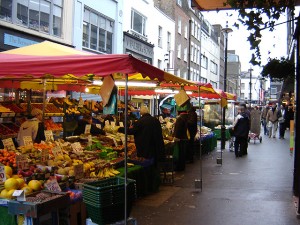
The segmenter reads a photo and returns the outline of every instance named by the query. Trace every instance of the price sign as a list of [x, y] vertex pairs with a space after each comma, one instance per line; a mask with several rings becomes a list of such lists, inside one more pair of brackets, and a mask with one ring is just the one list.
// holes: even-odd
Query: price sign
[[96, 127], [100, 129], [101, 129], [101, 124], [96, 124]]
[[16, 162], [18, 170], [22, 170], [30, 168], [29, 167], [28, 160], [26, 155], [16, 155]]
[[89, 134], [91, 130], [91, 124], [87, 124], [85, 127], [85, 132], [83, 133], [88, 134]]
[[17, 197], [17, 201], [26, 201], [25, 196], [24, 190], [16, 190], [14, 191], [12, 196]]
[[52, 148], [52, 152], [54, 156], [63, 155], [63, 152], [60, 146], [56, 146]]
[[113, 121], [111, 121], [111, 126], [115, 127], [113, 126], [115, 126], [115, 122]]
[[33, 141], [31, 136], [24, 136], [23, 138], [24, 146], [33, 146]]
[[105, 122], [105, 126], [109, 126], [110, 124], [110, 123], [107, 119]]
[[46, 149], [42, 149], [41, 152], [41, 162], [47, 162], [47, 161], [49, 158], [49, 151]]
[[72, 143], [71, 146], [72, 148], [74, 153], [82, 153], [83, 151], [81, 144], [78, 142], [74, 142], [76, 143]]
[[45, 184], [45, 186], [47, 190], [56, 192], [60, 192], [62, 191], [56, 179], [51, 179], [53, 180], [48, 180]]
[[123, 122], [119, 122], [120, 127], [124, 127], [124, 126]]
[[83, 164], [78, 164], [80, 165], [75, 165], [74, 168], [75, 179], [80, 179], [84, 177], [84, 171]]
[[4, 166], [0, 166], [0, 182], [2, 182], [6, 181], [5, 167]]
[[46, 141], [54, 141], [53, 133], [52, 130], [45, 130], [44, 133], [45, 133], [45, 137]]
[[13, 141], [12, 138], [7, 138], [9, 139], [3, 139], [2, 142], [5, 148], [10, 151], [15, 151], [16, 149]]

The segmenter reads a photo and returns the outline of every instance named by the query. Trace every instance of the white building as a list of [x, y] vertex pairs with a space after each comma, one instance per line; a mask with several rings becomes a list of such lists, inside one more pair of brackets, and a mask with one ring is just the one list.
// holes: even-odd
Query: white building
[[[259, 78], [261, 77], [256, 74], [252, 74], [252, 71], [251, 70], [247, 71], [241, 72], [241, 78], [240, 97], [240, 101], [250, 102], [251, 99], [251, 104], [259, 104], [261, 99], [260, 96], [260, 95], [262, 88], [262, 84]], [[252, 87], [250, 92], [250, 86]]]

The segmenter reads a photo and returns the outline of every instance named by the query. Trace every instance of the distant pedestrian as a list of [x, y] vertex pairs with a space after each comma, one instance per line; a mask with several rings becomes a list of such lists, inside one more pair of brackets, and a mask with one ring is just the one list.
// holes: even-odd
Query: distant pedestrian
[[294, 112], [293, 105], [291, 104], [289, 104], [286, 112], [286, 127], [290, 129], [290, 121], [293, 121], [294, 119]]
[[261, 117], [262, 123], [264, 130], [264, 135], [268, 135], [269, 133], [267, 126], [267, 124], [266, 120], [267, 114], [269, 110], [269, 106], [267, 104], [264, 108], [263, 106]]
[[250, 128], [250, 120], [248, 115], [245, 111], [245, 107], [243, 106], [239, 106], [238, 110], [238, 114], [236, 118], [235, 119], [233, 126], [233, 130], [235, 138], [234, 149], [235, 147], [235, 155], [236, 157], [240, 157], [247, 154], [248, 140], [248, 136]]
[[285, 132], [286, 128], [286, 124], [287, 116], [285, 104], [282, 104], [280, 107], [280, 111], [279, 109], [278, 114], [279, 130], [279, 139], [284, 139]]
[[251, 110], [250, 115], [251, 121], [251, 125], [250, 129], [252, 133], [254, 133], [258, 135], [260, 135], [261, 125], [260, 120], [261, 122], [261, 113], [259, 109], [258, 110], [258, 106], [255, 106], [253, 110]]
[[273, 103], [272, 106], [272, 108], [268, 111], [266, 119], [268, 128], [269, 130], [269, 138], [273, 137], [273, 138], [277, 137], [275, 136], [278, 126], [278, 112], [276, 103]]

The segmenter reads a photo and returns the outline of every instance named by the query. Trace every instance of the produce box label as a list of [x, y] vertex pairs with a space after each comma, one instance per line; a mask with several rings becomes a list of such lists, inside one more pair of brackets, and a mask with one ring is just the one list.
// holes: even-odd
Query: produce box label
[[23, 138], [24, 146], [33, 146], [33, 141], [31, 136], [24, 136]]
[[15, 151], [16, 149], [13, 141], [12, 138], [6, 138], [8, 139], [3, 139], [2, 142], [5, 148], [10, 151]]
[[85, 127], [85, 132], [83, 133], [88, 134], [89, 134], [91, 129], [91, 124], [87, 124]]
[[44, 133], [45, 133], [45, 137], [46, 141], [54, 141], [54, 138], [52, 130], [45, 130]]
[[4, 166], [0, 166], [0, 182], [2, 182], [6, 181], [5, 167]]
[[76, 143], [72, 143], [71, 146], [73, 150], [74, 153], [82, 153], [83, 151], [83, 149], [80, 143], [81, 142], [74, 142]]
[[59, 155], [63, 155], [63, 152], [60, 146], [56, 146], [52, 148], [52, 152], [55, 157]]
[[56, 179], [52, 179], [52, 180], [49, 181], [49, 179], [45, 184], [45, 186], [47, 190], [56, 192], [60, 192], [62, 191]]
[[75, 179], [80, 179], [84, 177], [84, 171], [83, 164], [78, 164], [80, 165], [75, 165], [74, 168]]
[[18, 170], [20, 170], [29, 169], [29, 165], [28, 160], [26, 155], [16, 155], [16, 162]]
[[49, 151], [46, 149], [42, 149], [41, 152], [41, 162], [47, 162], [47, 161], [49, 158]]

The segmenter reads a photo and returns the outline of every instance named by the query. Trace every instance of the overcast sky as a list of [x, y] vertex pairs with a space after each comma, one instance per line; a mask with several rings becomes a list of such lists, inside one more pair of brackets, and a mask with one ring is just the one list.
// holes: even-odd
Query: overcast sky
[[[220, 24], [222, 27], [226, 27], [226, 21], [228, 21], [228, 26], [233, 29], [233, 32], [229, 33], [228, 40], [228, 50], [235, 50], [237, 55], [239, 55], [241, 63], [241, 67], [242, 71], [247, 71], [251, 68], [254, 69], [253, 75], [258, 75], [262, 69], [257, 66], [253, 67], [249, 62], [251, 58], [252, 53], [250, 50], [250, 45], [246, 38], [249, 36], [249, 31], [247, 31], [246, 27], [240, 25], [239, 29], [233, 26], [234, 22], [237, 21], [238, 16], [238, 12], [234, 10], [226, 10], [217, 12], [213, 11], [209, 12], [203, 12], [204, 18], [208, 20], [212, 24]], [[267, 29], [262, 31], [262, 40], [260, 45], [261, 57], [262, 65], [266, 65], [268, 57], [275, 58], [287, 57], [287, 43], [286, 38], [287, 30], [286, 23], [276, 26], [274, 31], [272, 33]], [[282, 16], [276, 24], [283, 22], [287, 20], [285, 16]]]

